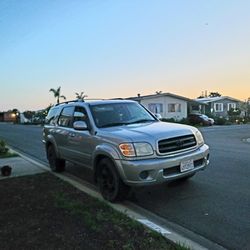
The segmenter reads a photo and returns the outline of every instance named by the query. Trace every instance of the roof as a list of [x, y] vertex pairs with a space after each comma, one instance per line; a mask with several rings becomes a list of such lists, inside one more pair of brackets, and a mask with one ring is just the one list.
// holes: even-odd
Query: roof
[[198, 98], [194, 100], [200, 103], [207, 104], [207, 103], [216, 102], [221, 100], [228, 99], [235, 102], [241, 102], [243, 101], [227, 96], [222, 96], [218, 97], [212, 97]]
[[186, 97], [185, 97], [170, 93], [160, 93], [158, 94], [144, 95], [143, 97], [142, 95], [135, 97], [130, 97], [126, 99], [129, 99], [139, 101], [139, 100], [155, 98], [162, 97], [170, 97], [183, 100], [189, 102], [198, 102], [195, 100], [190, 99]]

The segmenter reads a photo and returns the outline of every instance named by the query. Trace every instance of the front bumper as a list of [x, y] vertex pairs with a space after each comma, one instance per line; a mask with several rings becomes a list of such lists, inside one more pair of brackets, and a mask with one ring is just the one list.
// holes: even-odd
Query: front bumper
[[[205, 143], [203, 146], [193, 151], [180, 155], [173, 157], [163, 157], [151, 159], [141, 160], [116, 160], [116, 164], [120, 173], [121, 177], [126, 184], [132, 186], [140, 186], [153, 184], [157, 184], [191, 175], [197, 171], [204, 170], [209, 163], [209, 148]], [[194, 168], [191, 169], [184, 172], [180, 172], [180, 166], [182, 162], [188, 161], [189, 160], [193, 160]]]

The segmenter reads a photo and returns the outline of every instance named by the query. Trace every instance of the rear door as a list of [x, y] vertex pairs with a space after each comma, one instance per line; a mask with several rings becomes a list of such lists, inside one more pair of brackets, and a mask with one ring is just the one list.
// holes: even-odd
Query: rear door
[[55, 134], [54, 132], [55, 139], [57, 143], [58, 148], [60, 155], [60, 157], [67, 160], [70, 159], [71, 153], [70, 155], [69, 142], [70, 134], [72, 133], [73, 127], [72, 129], [73, 120], [74, 106], [67, 106], [63, 108], [59, 116], [58, 121], [58, 125], [55, 129]]
[[81, 130], [83, 131], [76, 130], [72, 128], [70, 133], [68, 137], [68, 147], [70, 151], [69, 156], [71, 161], [72, 161], [78, 164], [83, 165], [87, 167], [91, 167], [92, 154], [95, 146], [93, 142], [93, 136], [90, 132], [91, 129], [89, 119], [86, 111], [84, 107], [80, 106], [76, 106], [74, 110], [73, 117], [73, 123], [76, 121], [84, 121], [86, 122], [88, 126], [88, 130]]

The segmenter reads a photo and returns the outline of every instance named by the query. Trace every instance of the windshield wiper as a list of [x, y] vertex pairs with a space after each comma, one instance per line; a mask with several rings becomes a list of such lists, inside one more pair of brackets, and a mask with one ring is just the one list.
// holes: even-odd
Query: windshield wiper
[[119, 126], [132, 124], [139, 123], [154, 122], [157, 120], [142, 119], [141, 119], [133, 122], [116, 122], [102, 125], [101, 128], [105, 128], [115, 126]]
[[112, 123], [106, 124], [101, 126], [101, 128], [112, 127], [113, 126], [117, 126], [128, 125], [128, 123], [120, 122], [115, 122], [117, 123]]
[[155, 120], [145, 119], [141, 119], [133, 122], [128, 123], [130, 124], [139, 123], [154, 122], [157, 120]]

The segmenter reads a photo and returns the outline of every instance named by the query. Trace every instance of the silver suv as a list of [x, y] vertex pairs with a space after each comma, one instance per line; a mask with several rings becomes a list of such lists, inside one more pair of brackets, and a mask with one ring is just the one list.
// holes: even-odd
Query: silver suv
[[45, 145], [48, 159], [50, 166], [53, 171], [62, 172], [65, 168], [65, 161], [69, 161], [92, 169], [95, 180], [99, 186], [102, 196], [109, 201], [113, 201], [120, 200], [125, 198], [130, 186], [134, 186], [156, 184], [175, 179], [187, 179], [193, 176], [197, 171], [205, 169], [209, 162], [209, 147], [205, 144], [202, 136], [198, 129], [190, 126], [163, 122], [159, 121], [154, 115], [137, 102], [124, 100], [103, 100], [99, 101], [75, 101], [59, 104], [51, 108], [47, 117], [43, 132], [43, 141]]

